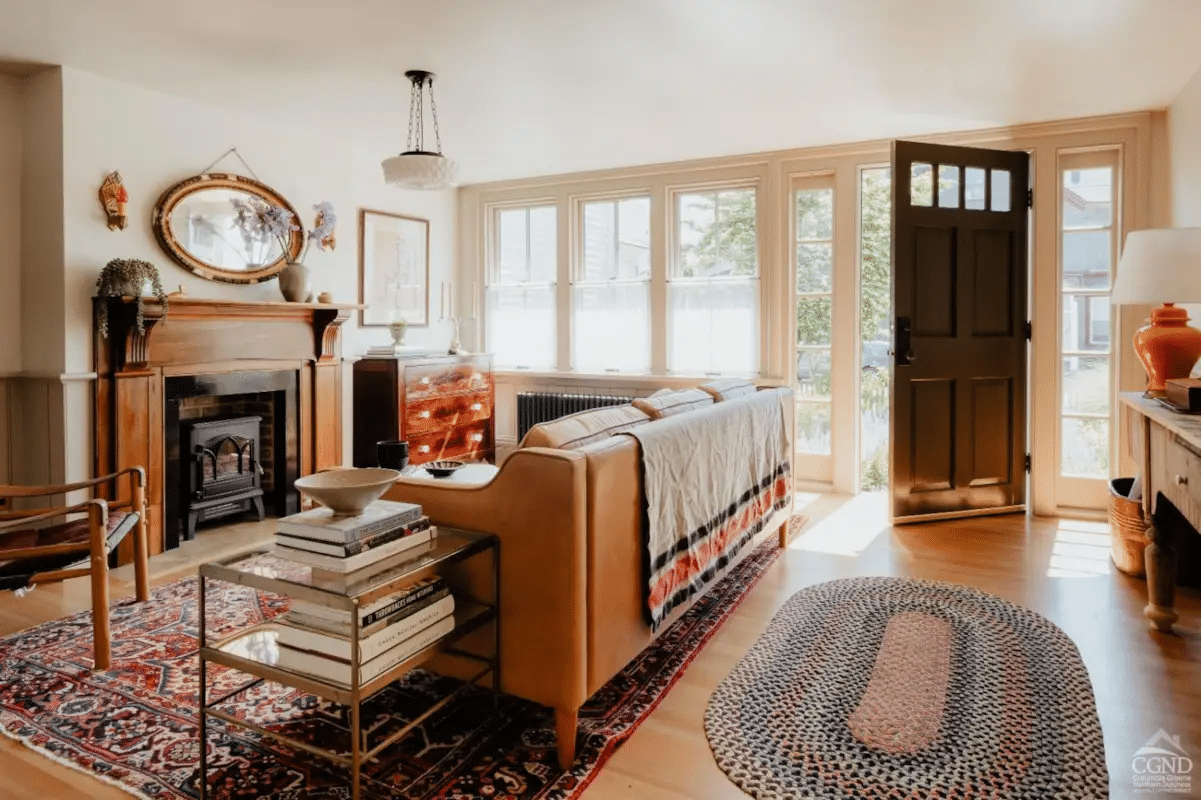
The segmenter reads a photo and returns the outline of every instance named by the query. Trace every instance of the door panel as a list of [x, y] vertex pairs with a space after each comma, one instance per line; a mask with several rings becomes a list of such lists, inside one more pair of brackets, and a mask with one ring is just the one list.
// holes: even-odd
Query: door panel
[[1027, 322], [1027, 216], [1028, 156], [1025, 152], [997, 151], [903, 142], [893, 142], [893, 298], [895, 314], [891, 490], [894, 521], [1012, 510], [1025, 505]]

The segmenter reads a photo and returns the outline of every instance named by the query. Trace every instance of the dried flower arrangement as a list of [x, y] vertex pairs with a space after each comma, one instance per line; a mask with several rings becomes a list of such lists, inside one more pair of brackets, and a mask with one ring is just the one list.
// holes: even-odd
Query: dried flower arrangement
[[[145, 284], [149, 280], [153, 289], [153, 294], [161, 301], [164, 317], [168, 310], [168, 297], [162, 287], [157, 269], [152, 263], [138, 259], [113, 259], [105, 265], [97, 281], [97, 297], [136, 297], [136, 326], [139, 333], [145, 334], [142, 294]], [[107, 305], [101, 305], [98, 325], [101, 336], [107, 338], [108, 331]]]
[[264, 242], [274, 239], [278, 244], [285, 260], [291, 263], [302, 263], [311, 245], [316, 242], [320, 250], [333, 249], [334, 235], [337, 219], [332, 204], [326, 201], [312, 206], [318, 212], [315, 224], [305, 238], [304, 247], [295, 260], [291, 259], [289, 253], [292, 233], [301, 229], [292, 212], [282, 207], [268, 203], [256, 197], [249, 197], [245, 200], [238, 198], [230, 199], [237, 213], [235, 224], [247, 240]]

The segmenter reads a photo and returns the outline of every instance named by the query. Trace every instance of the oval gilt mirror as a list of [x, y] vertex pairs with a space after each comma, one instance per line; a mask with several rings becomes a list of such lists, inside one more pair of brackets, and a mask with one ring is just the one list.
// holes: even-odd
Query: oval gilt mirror
[[259, 238], [245, 233], [237, 224], [237, 211], [233, 201], [254, 197], [291, 211], [298, 226], [303, 225], [291, 204], [272, 188], [256, 180], [232, 174], [202, 174], [179, 182], [163, 193], [155, 207], [152, 223], [159, 244], [175, 262], [201, 277], [222, 282], [253, 284], [272, 278], [290, 261], [298, 257], [303, 245], [303, 230], [293, 231], [286, 255], [274, 237]]

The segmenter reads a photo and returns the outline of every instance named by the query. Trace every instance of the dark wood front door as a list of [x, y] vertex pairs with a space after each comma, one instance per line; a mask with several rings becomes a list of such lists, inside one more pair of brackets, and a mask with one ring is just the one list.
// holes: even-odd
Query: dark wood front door
[[988, 150], [896, 141], [892, 151], [894, 358], [891, 413], [892, 439], [890, 476], [893, 519], [898, 522], [1024, 510], [1026, 495], [1027, 365], [1027, 253], [1029, 158], [1026, 152]]

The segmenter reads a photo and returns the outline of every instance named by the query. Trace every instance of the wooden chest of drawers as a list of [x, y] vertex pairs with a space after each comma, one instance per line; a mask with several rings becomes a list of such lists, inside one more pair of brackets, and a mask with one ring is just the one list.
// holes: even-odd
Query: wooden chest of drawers
[[381, 440], [401, 439], [409, 442], [411, 465], [445, 458], [492, 461], [494, 451], [493, 405], [495, 399], [490, 355], [480, 354], [416, 359], [364, 358], [355, 363], [353, 373], [354, 465], [376, 466], [376, 443]]

